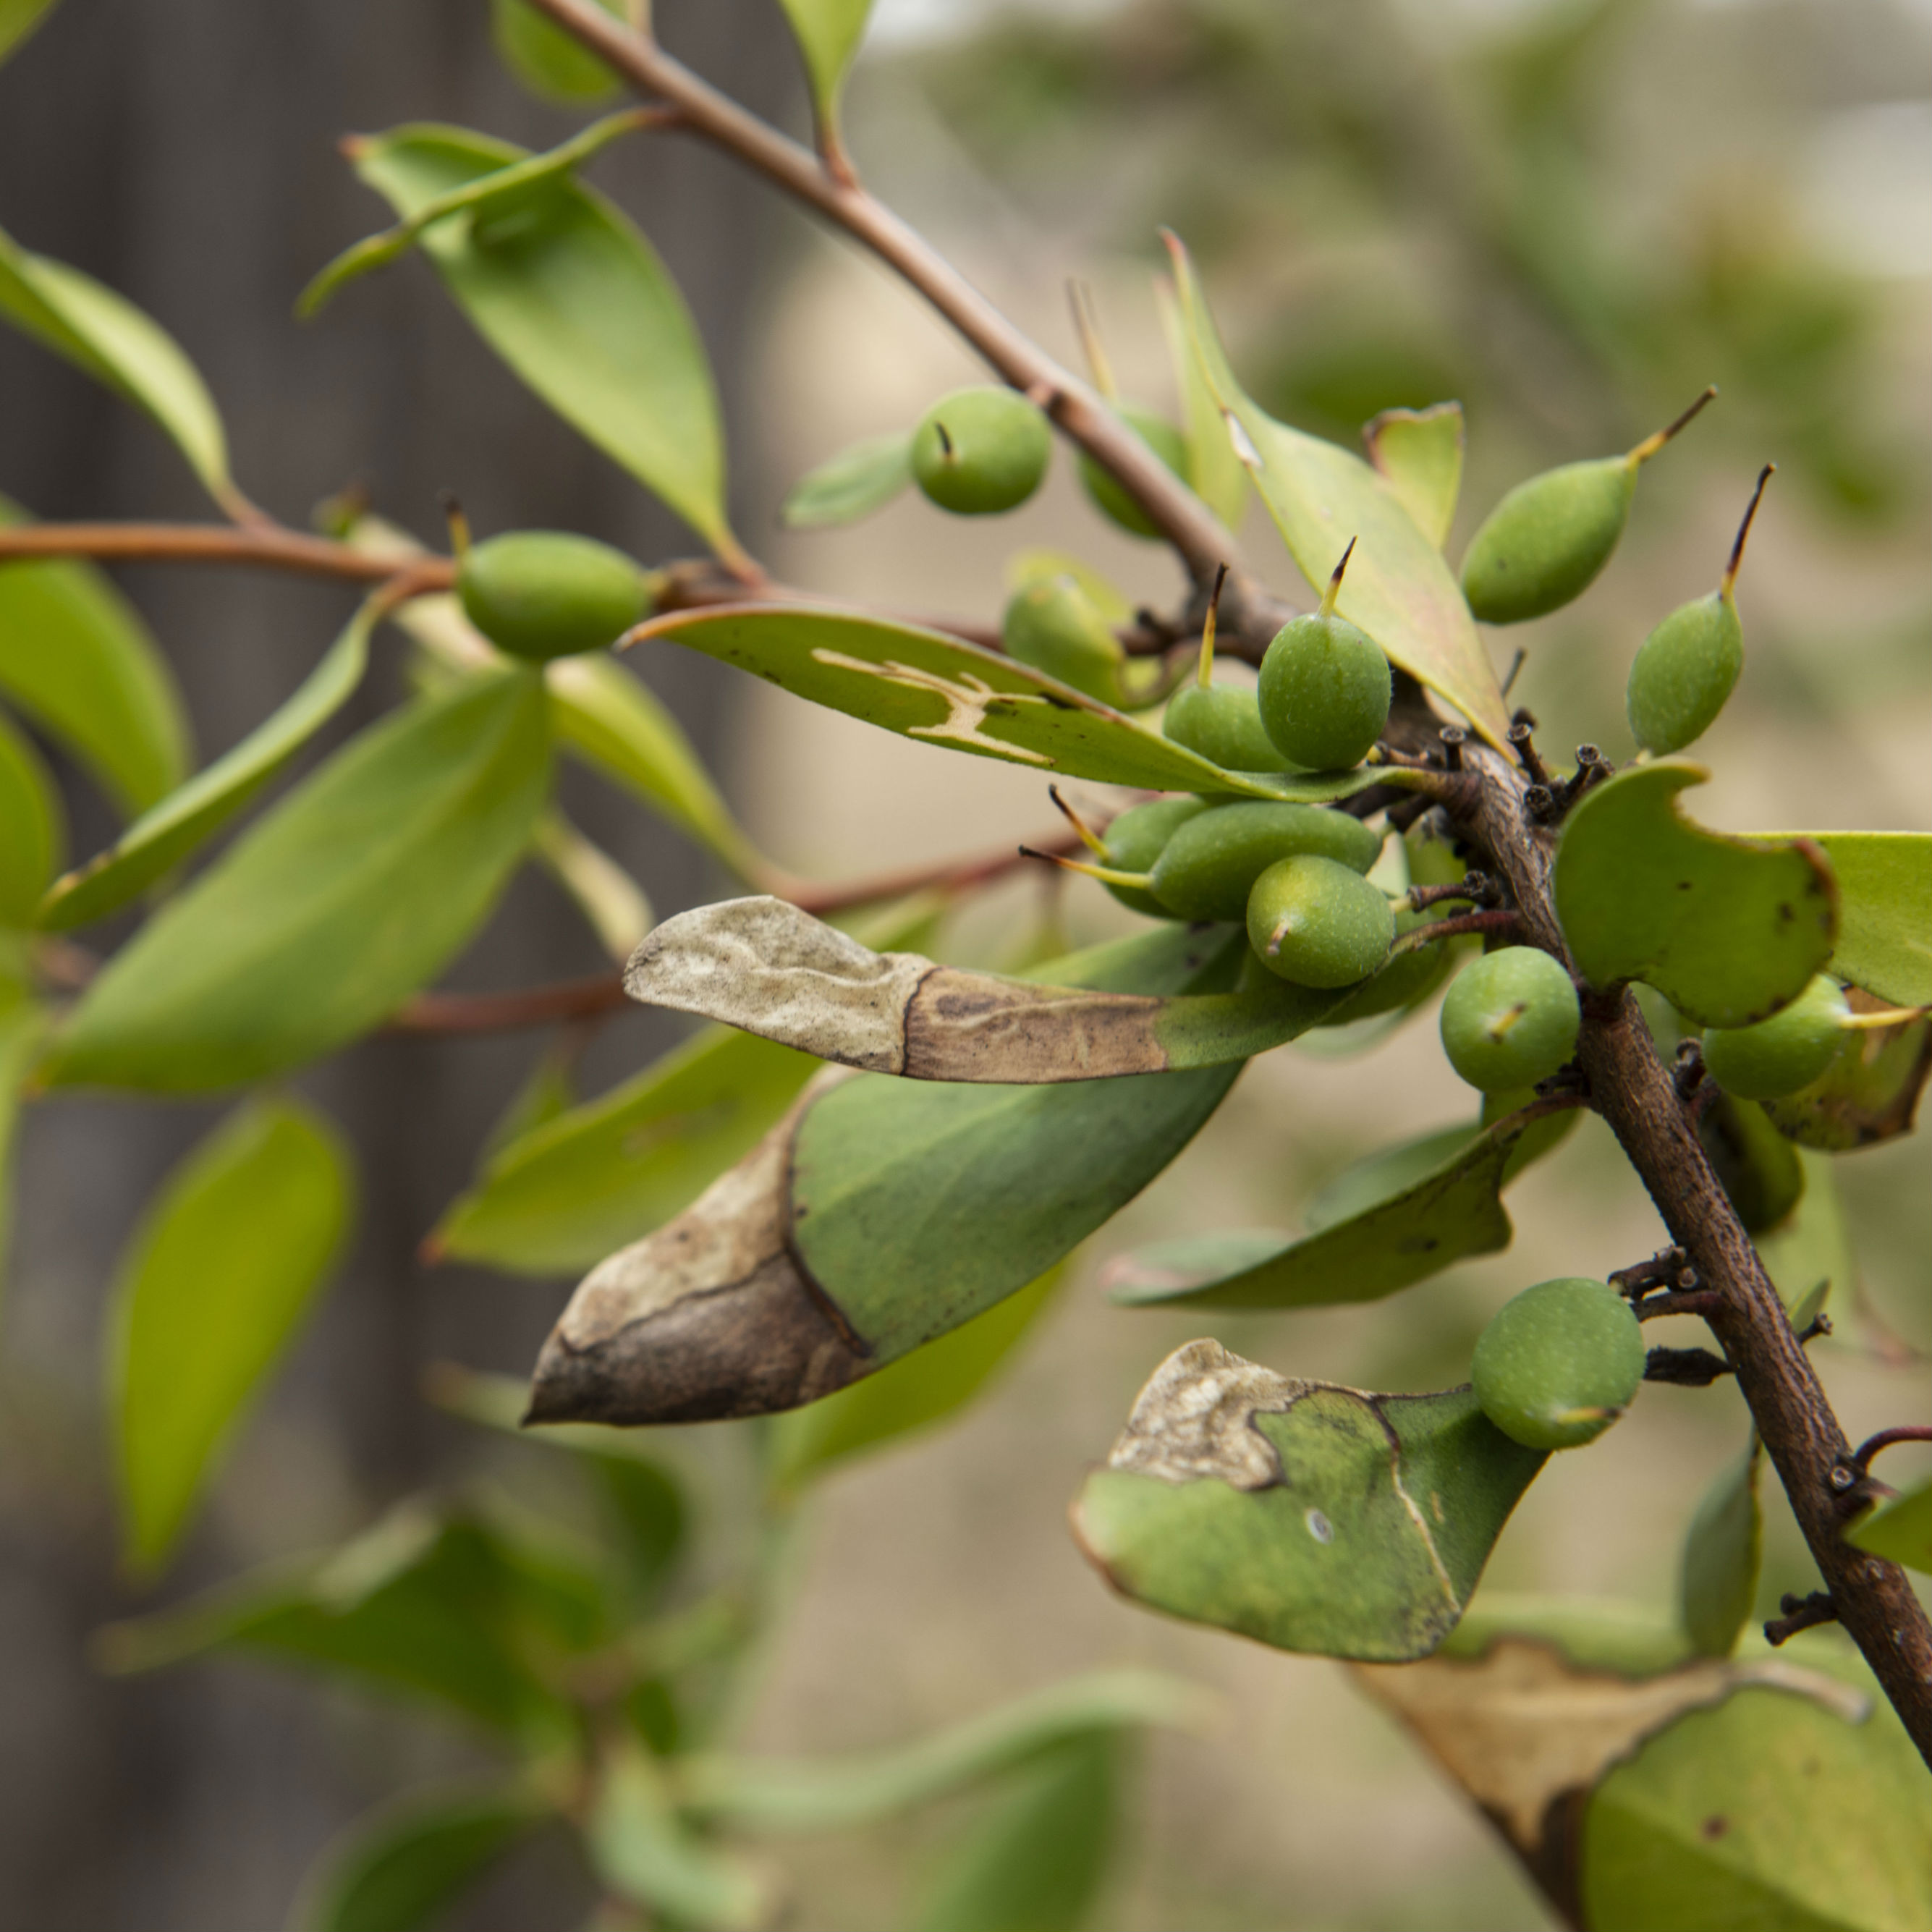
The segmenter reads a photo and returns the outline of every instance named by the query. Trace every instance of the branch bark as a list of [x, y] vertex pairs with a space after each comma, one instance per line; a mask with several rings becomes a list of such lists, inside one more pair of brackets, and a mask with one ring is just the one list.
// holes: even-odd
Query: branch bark
[[[1627, 990], [1586, 998], [1578, 1058], [1590, 1084], [1591, 1103], [1608, 1123], [1713, 1302], [1704, 1317], [1722, 1345], [1824, 1580], [1838, 1619], [1852, 1636], [1928, 1764], [1932, 1764], [1932, 1628], [1904, 1570], [1846, 1544], [1832, 1472], [1851, 1455], [1850, 1446], [1756, 1252], [1705, 1155], [1670, 1072], [1659, 1059], [1632, 994]], [[1488, 853], [1522, 909], [1526, 938], [1568, 963], [1550, 889], [1555, 832], [1532, 826], [1523, 801], [1528, 778], [1498, 753], [1473, 746], [1465, 754], [1468, 773], [1451, 814]]]

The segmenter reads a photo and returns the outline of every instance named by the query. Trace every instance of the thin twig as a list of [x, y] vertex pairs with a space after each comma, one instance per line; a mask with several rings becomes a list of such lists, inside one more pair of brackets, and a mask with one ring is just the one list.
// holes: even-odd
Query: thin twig
[[204, 524], [76, 523], [61, 524], [32, 524], [0, 530], [0, 564], [20, 560], [73, 556], [119, 562], [181, 562], [249, 566], [361, 583], [379, 583], [406, 573], [425, 591], [446, 589], [454, 581], [454, 560], [427, 554], [403, 567], [395, 558], [271, 524], [254, 524], [245, 527]]
[[1896, 1426], [1878, 1432], [1860, 1445], [1850, 1459], [1861, 1473], [1868, 1468], [1871, 1460], [1882, 1450], [1898, 1444], [1909, 1442], [1924, 1443], [1932, 1442], [1932, 1425], [1908, 1425]]
[[1828, 1592], [1814, 1592], [1803, 1598], [1787, 1592], [1780, 1600], [1781, 1617], [1766, 1622], [1763, 1629], [1767, 1642], [1775, 1648], [1803, 1630], [1839, 1620], [1839, 1612], [1833, 1598]]

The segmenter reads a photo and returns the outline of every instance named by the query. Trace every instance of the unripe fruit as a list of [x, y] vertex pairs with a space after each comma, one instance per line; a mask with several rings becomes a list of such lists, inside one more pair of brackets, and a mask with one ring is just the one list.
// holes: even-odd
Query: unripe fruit
[[[1154, 539], [1161, 535], [1157, 527], [1114, 477], [1090, 454], [1083, 452], [1078, 464], [1081, 481], [1092, 502], [1112, 520], [1133, 535]], [[1186, 457], [1186, 442], [1180, 432], [1162, 418], [1137, 406], [1114, 402], [1112, 407], [1126, 424], [1177, 476], [1184, 476]]]
[[1263, 964], [1280, 977], [1307, 987], [1330, 989], [1354, 984], [1378, 970], [1386, 962], [1394, 933], [1394, 910], [1386, 896], [1358, 872], [1328, 857], [1306, 854], [1282, 860], [1267, 869], [1256, 880], [1247, 906], [1246, 923], [1250, 945]]
[[1490, 953], [1472, 963], [1457, 978], [1444, 999], [1440, 1022], [1442, 1042], [1455, 1071], [1467, 1082], [1484, 1093], [1530, 1086], [1555, 1073], [1570, 1059], [1581, 1022], [1579, 998], [1568, 971], [1552, 956], [1533, 946], [1512, 946]]
[[1638, 1320], [1629, 1302], [1604, 1281], [1574, 1277], [1551, 1280], [1526, 1289], [1504, 1306], [1486, 1326], [1474, 1350], [1472, 1372], [1475, 1394], [1490, 1421], [1515, 1442], [1534, 1450], [1558, 1450], [1580, 1446], [1603, 1432], [1629, 1406], [1643, 1379], [1646, 1354]]
[[1260, 716], [1267, 734], [1286, 758], [1308, 770], [1342, 770], [1358, 765], [1376, 742], [1387, 722], [1392, 697], [1392, 677], [1388, 659], [1366, 634], [1334, 611], [1343, 573], [1354, 547], [1352, 542], [1335, 572], [1318, 611], [1292, 620], [1274, 635], [1264, 657], [1257, 692]]
[[1010, 599], [1003, 618], [1002, 640], [1007, 653], [1014, 658], [1106, 704], [1118, 704], [1121, 695], [1120, 672], [1127, 654], [1094, 603], [1072, 577], [1063, 574], [1027, 584]]
[[1256, 691], [1234, 685], [1203, 685], [1191, 680], [1171, 698], [1162, 718], [1162, 733], [1168, 740], [1197, 753], [1223, 770], [1242, 772], [1284, 772], [1293, 769], [1268, 736], [1262, 724]]
[[519, 658], [540, 661], [607, 647], [650, 614], [650, 598], [644, 575], [632, 559], [604, 544], [572, 533], [530, 531], [500, 535], [468, 549], [458, 571], [457, 590], [469, 621], [499, 649]]
[[[1340, 1027], [1420, 1004], [1433, 992], [1454, 966], [1456, 942], [1452, 940], [1432, 945], [1420, 945], [1392, 960], [1372, 980], [1320, 1023], [1323, 1027]], [[1432, 911], [1396, 910], [1394, 938], [1398, 941], [1434, 921]]]
[[1251, 892], [1261, 876], [1278, 862], [1294, 855], [1317, 855], [1359, 875], [1373, 866], [1380, 849], [1381, 838], [1356, 818], [1329, 808], [1299, 803], [1246, 801], [1211, 807], [1175, 830], [1150, 871], [1150, 888], [1170, 912], [1189, 920], [1240, 921], [1247, 916]]
[[1627, 689], [1627, 716], [1640, 745], [1660, 755], [1675, 752], [1694, 742], [1715, 721], [1740, 675], [1743, 658], [1743, 637], [1733, 592], [1750, 524], [1774, 466], [1767, 464], [1761, 472], [1718, 592], [1679, 607], [1650, 632], [1633, 663]]
[[1567, 464], [1531, 478], [1509, 491], [1478, 529], [1465, 556], [1462, 586], [1473, 614], [1486, 622], [1506, 625], [1545, 615], [1574, 599], [1594, 580], [1614, 551], [1626, 525], [1640, 467], [1694, 416], [1716, 392], [1710, 388], [1678, 419], [1624, 454]]
[[[1190, 796], [1159, 800], [1124, 809], [1108, 825], [1104, 836], [1102, 858], [1106, 866], [1125, 873], [1150, 873], [1175, 831], [1208, 808], [1203, 801]], [[1148, 888], [1107, 883], [1106, 888], [1120, 903], [1148, 916], [1172, 920], [1180, 916], [1159, 900]]]
[[1052, 434], [1041, 412], [1015, 391], [983, 386], [955, 392], [930, 410], [914, 433], [910, 456], [914, 477], [922, 492], [939, 506], [962, 514], [994, 514], [1012, 509], [1032, 494], [1043, 477], [1051, 453]]
[[1707, 1071], [1726, 1091], [1741, 1098], [1759, 1100], [1780, 1097], [1808, 1085], [1826, 1071], [1844, 1040], [1849, 1010], [1844, 994], [1831, 979], [1821, 974], [1814, 978], [1798, 997], [1769, 1018], [1749, 1026], [1732, 1029], [1708, 1029], [1703, 1038], [1703, 1059]]

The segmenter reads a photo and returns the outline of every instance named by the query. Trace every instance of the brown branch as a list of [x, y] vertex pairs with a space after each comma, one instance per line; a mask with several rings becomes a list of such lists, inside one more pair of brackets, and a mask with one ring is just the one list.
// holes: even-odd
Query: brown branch
[[[1714, 1304], [1704, 1316], [1721, 1344], [1825, 1581], [1836, 1616], [1857, 1644], [1922, 1754], [1932, 1763], [1932, 1628], [1903, 1570], [1844, 1544], [1832, 1475], [1850, 1448], [1777, 1292], [1703, 1151], [1669, 1070], [1659, 1060], [1633, 996], [1625, 990], [1588, 999], [1578, 1052], [1595, 1108], [1610, 1126]], [[1554, 838], [1527, 824], [1522, 806], [1526, 776], [1496, 753], [1472, 746], [1466, 755], [1471, 770], [1451, 811], [1506, 879], [1522, 913], [1526, 938], [1568, 963], [1550, 890]]]
[[202, 563], [255, 566], [360, 583], [377, 583], [405, 575], [422, 591], [447, 589], [454, 579], [454, 561], [430, 555], [406, 562], [272, 524], [234, 526], [129, 523], [35, 524], [0, 530], [0, 561], [76, 556], [105, 562]]

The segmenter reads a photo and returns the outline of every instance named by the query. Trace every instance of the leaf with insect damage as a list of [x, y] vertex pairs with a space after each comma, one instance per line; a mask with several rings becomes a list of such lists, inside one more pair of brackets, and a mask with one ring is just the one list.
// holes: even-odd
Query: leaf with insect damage
[[[1763, 1112], [1779, 1131], [1801, 1145], [1829, 1153], [1844, 1153], [1908, 1134], [1913, 1130], [1918, 1103], [1932, 1068], [1932, 1022], [1905, 1011], [1895, 1024], [1846, 1030], [1830, 1064], [1816, 1080], [1797, 1092], [1762, 1102]], [[1881, 1010], [1877, 1004], [1854, 991], [1851, 1004], [1861, 1011]]]
[[1808, 838], [1825, 853], [1836, 878], [1839, 897], [1839, 928], [1831, 968], [1834, 974], [1887, 1000], [1902, 1006], [1932, 1003], [1932, 833], [1820, 832], [1764, 835], [1768, 837]]

